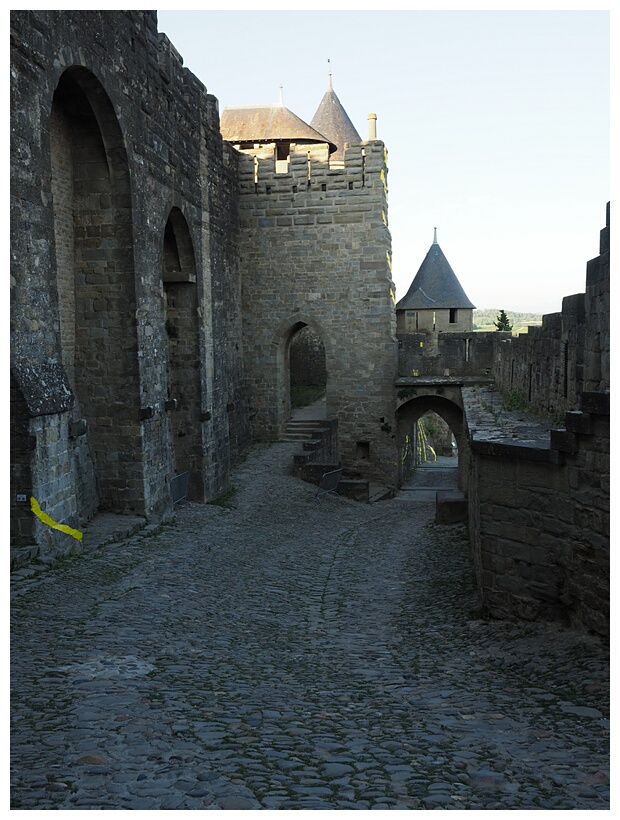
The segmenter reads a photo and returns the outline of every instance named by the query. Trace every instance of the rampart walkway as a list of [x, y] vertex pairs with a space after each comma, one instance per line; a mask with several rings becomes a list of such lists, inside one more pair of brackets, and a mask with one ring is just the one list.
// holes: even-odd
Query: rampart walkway
[[232, 507], [187, 505], [179, 509], [176, 523], [148, 536], [143, 533], [29, 576], [27, 569], [15, 574], [13, 586], [12, 759], [13, 808], [30, 809], [432, 809], [608, 809], [608, 672], [606, 651], [597, 640], [564, 632], [560, 627], [483, 622], [478, 617], [464, 529], [433, 526], [433, 502], [410, 500], [411, 493], [372, 506], [329, 496], [313, 502], [313, 487], [286, 475], [296, 444], [256, 448], [235, 474]]

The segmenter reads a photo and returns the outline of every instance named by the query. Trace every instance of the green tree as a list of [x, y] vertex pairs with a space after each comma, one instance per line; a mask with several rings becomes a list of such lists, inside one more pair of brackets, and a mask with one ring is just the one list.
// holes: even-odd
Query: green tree
[[497, 320], [493, 323], [498, 331], [512, 331], [512, 325], [507, 317], [506, 312], [502, 309], [498, 315]]

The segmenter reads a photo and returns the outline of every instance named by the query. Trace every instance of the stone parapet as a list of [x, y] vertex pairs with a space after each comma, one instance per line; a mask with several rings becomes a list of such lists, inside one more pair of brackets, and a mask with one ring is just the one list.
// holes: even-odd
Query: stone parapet
[[509, 337], [511, 334], [488, 332], [434, 332], [398, 333], [398, 377], [455, 375], [464, 376], [489, 376], [494, 368], [499, 342]]
[[[469, 511], [472, 550], [483, 606], [492, 617], [552, 618], [577, 628], [590, 629], [602, 635], [609, 635], [609, 394], [584, 396], [582, 410], [566, 413], [566, 428], [549, 430], [549, 422], [524, 412], [502, 410], [501, 396], [486, 388], [463, 388], [463, 405], [468, 429], [470, 458]], [[584, 410], [590, 405], [596, 412]]]
[[607, 209], [607, 224], [601, 233], [600, 255], [587, 263], [585, 292], [564, 297], [561, 312], [543, 316], [542, 326], [537, 329], [529, 328], [528, 333], [509, 339], [505, 345], [497, 347], [492, 368], [499, 389], [506, 394], [512, 394], [536, 411], [553, 415], [577, 409], [582, 391], [608, 391], [610, 384], [610, 299], [609, 203]]

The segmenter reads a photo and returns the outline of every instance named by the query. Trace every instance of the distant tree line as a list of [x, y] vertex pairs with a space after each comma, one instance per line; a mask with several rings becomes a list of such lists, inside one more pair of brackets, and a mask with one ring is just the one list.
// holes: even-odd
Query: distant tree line
[[512, 332], [517, 332], [525, 330], [530, 325], [540, 325], [542, 322], [542, 313], [530, 313], [498, 309], [475, 309], [473, 313], [473, 329], [477, 330], [494, 331], [498, 329], [496, 325], [498, 318], [502, 316], [506, 318], [511, 326]]

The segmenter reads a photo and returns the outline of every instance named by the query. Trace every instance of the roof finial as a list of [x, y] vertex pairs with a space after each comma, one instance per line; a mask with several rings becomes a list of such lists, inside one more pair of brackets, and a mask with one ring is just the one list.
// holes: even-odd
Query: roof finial
[[328, 57], [327, 63], [328, 61], [328, 70], [329, 68], [328, 77], [328, 91], [332, 91], [332, 81], [331, 66], [331, 62], [329, 58]]
[[438, 244], [437, 239], [437, 229], [435, 226], [434, 231], [434, 239], [433, 244]]
[[280, 105], [283, 105], [283, 87], [282, 82], [279, 87], [279, 93], [280, 97], [279, 102]]

